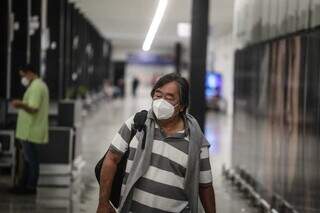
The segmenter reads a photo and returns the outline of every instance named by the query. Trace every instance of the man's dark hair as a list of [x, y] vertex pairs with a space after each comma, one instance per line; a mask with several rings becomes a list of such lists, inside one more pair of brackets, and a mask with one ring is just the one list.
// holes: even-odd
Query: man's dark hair
[[35, 74], [37, 74], [37, 73], [34, 66], [30, 64], [26, 64], [26, 65], [20, 67], [19, 70], [20, 71], [25, 72], [23, 73], [31, 72]]
[[153, 88], [151, 92], [151, 97], [153, 97], [156, 90], [161, 87], [168, 83], [172, 82], [176, 82], [178, 86], [179, 90], [180, 103], [184, 108], [185, 109], [181, 112], [184, 114], [185, 114], [189, 105], [189, 84], [187, 80], [180, 75], [175, 73], [171, 73], [163, 76], [157, 81]]

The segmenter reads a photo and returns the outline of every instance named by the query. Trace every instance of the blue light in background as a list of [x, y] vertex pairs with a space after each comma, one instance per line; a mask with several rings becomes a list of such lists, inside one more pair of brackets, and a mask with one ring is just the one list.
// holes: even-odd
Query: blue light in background
[[206, 97], [208, 98], [216, 96], [221, 96], [222, 83], [222, 76], [220, 73], [214, 72], [207, 72], [206, 77], [206, 90], [205, 88]]

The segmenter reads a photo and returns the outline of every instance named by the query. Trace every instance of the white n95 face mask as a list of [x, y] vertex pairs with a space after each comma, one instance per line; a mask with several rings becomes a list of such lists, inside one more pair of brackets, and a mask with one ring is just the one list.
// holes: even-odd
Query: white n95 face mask
[[153, 111], [158, 120], [165, 120], [171, 118], [174, 113], [174, 109], [175, 107], [165, 100], [163, 99], [156, 99], [158, 100], [154, 100], [152, 104]]
[[24, 76], [21, 80], [21, 84], [25, 87], [27, 87], [29, 85], [30, 81], [25, 77]]

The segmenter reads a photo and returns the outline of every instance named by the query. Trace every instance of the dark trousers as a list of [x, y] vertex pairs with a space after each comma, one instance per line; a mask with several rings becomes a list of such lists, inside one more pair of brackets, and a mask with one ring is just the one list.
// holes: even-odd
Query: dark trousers
[[39, 161], [38, 146], [37, 144], [25, 141], [20, 141], [21, 147], [22, 147], [23, 159], [23, 167], [19, 186], [23, 187], [32, 188], [32, 189], [37, 187], [38, 180], [39, 176]]

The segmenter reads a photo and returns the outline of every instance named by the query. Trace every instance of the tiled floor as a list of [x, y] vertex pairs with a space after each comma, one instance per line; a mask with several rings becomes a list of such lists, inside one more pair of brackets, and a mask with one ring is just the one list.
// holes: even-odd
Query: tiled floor
[[[124, 100], [119, 100], [101, 103], [92, 113], [88, 114], [84, 124], [83, 139], [83, 157], [86, 162], [84, 173], [84, 185], [85, 189], [80, 200], [70, 201], [72, 200], [54, 200], [56, 199], [44, 200], [35, 196], [31, 197], [13, 196], [5, 192], [6, 185], [5, 178], [0, 178], [0, 212], [21, 213], [37, 212], [42, 213], [69, 213], [73, 212], [76, 213], [80, 212], [87, 213], [95, 212], [98, 199], [98, 186], [93, 173], [95, 163], [103, 156], [114, 134], [121, 125], [123, 121], [140, 109], [148, 109], [150, 105], [149, 92], [149, 88], [139, 89], [139, 96], [136, 98], [128, 98]], [[208, 113], [207, 118], [206, 131], [206, 135], [211, 144], [210, 155], [213, 170], [214, 184], [216, 195], [216, 200], [218, 213], [232, 213], [245, 212], [252, 213], [256, 212], [242, 197], [229, 183], [225, 181], [221, 175], [221, 168], [223, 164], [230, 165], [231, 157], [231, 131], [232, 121], [230, 117], [212, 113]]]

